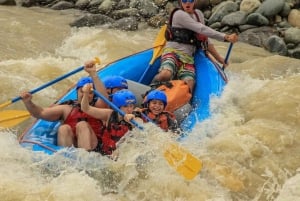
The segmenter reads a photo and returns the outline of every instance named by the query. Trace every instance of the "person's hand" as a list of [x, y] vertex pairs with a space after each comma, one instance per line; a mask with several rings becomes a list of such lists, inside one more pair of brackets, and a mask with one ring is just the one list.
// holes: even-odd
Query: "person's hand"
[[32, 93], [31, 95], [30, 93], [26, 91], [27, 92], [21, 92], [20, 97], [21, 97], [23, 102], [27, 102], [31, 101], [32, 97]]
[[238, 41], [238, 35], [235, 33], [229, 35], [225, 35], [224, 39], [226, 39], [224, 40], [232, 43], [234, 43]]
[[143, 111], [143, 109], [138, 107], [136, 107], [136, 109], [135, 107], [133, 111], [142, 113]]
[[95, 62], [94, 60], [90, 60], [86, 62], [85, 62], [84, 66], [84, 70], [88, 73], [89, 73], [90, 76], [94, 76], [92, 75], [96, 74], [96, 67]]
[[134, 116], [136, 115], [130, 114], [125, 114], [124, 119], [125, 121], [129, 122], [136, 117]]
[[90, 93], [93, 89], [93, 84], [89, 83], [87, 84], [85, 84], [82, 89], [83, 93]]

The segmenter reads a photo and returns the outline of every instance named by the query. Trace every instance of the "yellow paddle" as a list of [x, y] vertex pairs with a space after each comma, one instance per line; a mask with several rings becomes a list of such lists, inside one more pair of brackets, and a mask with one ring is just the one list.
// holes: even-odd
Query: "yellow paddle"
[[30, 117], [30, 113], [26, 111], [20, 110], [7, 110], [5, 111], [1, 111], [0, 114], [0, 127], [5, 128], [9, 128], [13, 127], [18, 124], [24, 121]]
[[192, 179], [201, 171], [202, 167], [202, 162], [188, 151], [176, 144], [170, 144], [165, 151], [164, 156], [168, 162], [170, 166], [174, 167], [178, 173], [185, 177], [186, 179], [190, 180]]
[[157, 58], [162, 54], [162, 50], [166, 42], [165, 36], [165, 32], [167, 27], [167, 25], [163, 25], [159, 31], [157, 36], [154, 42], [153, 47], [154, 47], [153, 54], [151, 61], [150, 60], [149, 64], [152, 65], [156, 59]]
[[[174, 143], [169, 145], [165, 151], [164, 155], [170, 166], [174, 167], [178, 173], [182, 175], [185, 179], [190, 180], [194, 178], [200, 171], [202, 168], [202, 162], [188, 151], [184, 149], [178, 145]], [[118, 113], [123, 116], [126, 114], [111, 102], [103, 95], [96, 90], [93, 90], [96, 96], [100, 97], [100, 98], [114, 110], [118, 112]], [[131, 120], [131, 124], [132, 123], [138, 128], [142, 130], [143, 130], [143, 126], [142, 126], [137, 122], [133, 120]]]
[[138, 82], [142, 83], [142, 81], [147, 73], [149, 69], [154, 62], [162, 53], [163, 48], [166, 42], [165, 36], [165, 32], [167, 27], [167, 25], [163, 25], [159, 31], [153, 44], [153, 52], [152, 57], [147, 68], [144, 72], [140, 78]]

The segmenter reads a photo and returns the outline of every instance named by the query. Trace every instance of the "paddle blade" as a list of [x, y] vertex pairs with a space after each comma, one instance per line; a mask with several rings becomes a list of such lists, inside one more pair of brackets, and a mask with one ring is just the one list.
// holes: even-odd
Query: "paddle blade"
[[12, 105], [12, 101], [10, 100], [2, 104], [0, 104], [0, 109], [4, 108], [5, 107], [10, 105], [11, 103]]
[[178, 145], [174, 144], [170, 144], [167, 148], [164, 154], [165, 157], [169, 164], [176, 169], [176, 171], [184, 177], [189, 180], [193, 179], [201, 170], [202, 168], [202, 163], [199, 159], [194, 156], [189, 152]]
[[154, 47], [153, 51], [153, 55], [151, 61], [149, 63], [151, 66], [157, 58], [162, 54], [162, 50], [166, 42], [165, 36], [165, 32], [167, 27], [167, 25], [163, 25], [165, 26], [162, 26], [154, 42], [153, 47]]
[[30, 117], [30, 113], [26, 111], [18, 110], [7, 110], [5, 111], [1, 111], [0, 114], [0, 127], [5, 128], [10, 128], [24, 121]]

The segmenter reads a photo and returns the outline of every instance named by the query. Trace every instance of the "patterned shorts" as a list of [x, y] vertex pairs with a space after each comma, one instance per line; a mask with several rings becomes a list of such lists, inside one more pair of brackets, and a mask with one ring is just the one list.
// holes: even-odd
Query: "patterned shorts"
[[194, 64], [186, 63], [182, 62], [178, 55], [174, 52], [170, 52], [172, 53], [167, 53], [162, 56], [161, 66], [159, 71], [163, 70], [164, 69], [171, 71], [172, 75], [172, 78], [170, 79], [190, 80], [195, 80], [195, 68]]

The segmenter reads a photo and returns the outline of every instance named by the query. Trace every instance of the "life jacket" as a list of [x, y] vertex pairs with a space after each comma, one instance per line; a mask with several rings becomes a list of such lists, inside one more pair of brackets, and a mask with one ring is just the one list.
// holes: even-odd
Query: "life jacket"
[[110, 155], [116, 149], [116, 145], [119, 140], [129, 131], [133, 129], [132, 128], [131, 124], [130, 124], [124, 120], [119, 121], [118, 118], [118, 113], [115, 111], [113, 111], [109, 119], [107, 126], [104, 130], [102, 138], [102, 146], [101, 153], [105, 155]]
[[[159, 90], [164, 91], [167, 97], [167, 105], [165, 109], [166, 111], [173, 112], [177, 109], [189, 102], [192, 96], [192, 95], [188, 86], [183, 80], [170, 80], [172, 81], [162, 82], [158, 82], [151, 84], [151, 86]], [[155, 87], [154, 85], [159, 85]]]
[[[171, 12], [168, 25], [165, 33], [165, 37], [167, 41], [172, 41], [180, 43], [188, 44], [193, 45], [204, 50], [207, 50], [208, 46], [208, 38], [206, 35], [200, 34], [188, 29], [175, 27], [172, 26], [172, 22], [173, 16], [176, 11], [182, 9], [180, 8], [176, 8]], [[201, 22], [199, 17], [196, 11], [194, 11], [194, 13], [196, 17], [198, 22]]]
[[172, 130], [177, 129], [177, 125], [175, 117], [176, 116], [171, 113], [166, 111], [164, 111], [157, 115], [153, 114], [149, 109], [146, 109], [142, 112], [149, 118], [145, 118], [143, 115], [142, 118], [144, 122], [148, 122], [149, 119], [155, 124], [161, 128], [163, 130], [167, 132], [170, 128]]
[[[61, 104], [68, 104], [72, 106], [72, 110], [71, 111], [65, 120], [64, 123], [69, 125], [71, 128], [74, 134], [76, 133], [76, 124], [81, 121], [85, 121], [88, 122], [91, 127], [99, 140], [100, 138], [101, 140], [103, 128], [104, 126], [102, 121], [95, 118], [81, 111], [80, 106], [81, 105], [74, 101], [68, 101]], [[93, 101], [91, 105], [95, 105], [95, 101]]]

